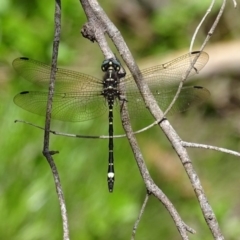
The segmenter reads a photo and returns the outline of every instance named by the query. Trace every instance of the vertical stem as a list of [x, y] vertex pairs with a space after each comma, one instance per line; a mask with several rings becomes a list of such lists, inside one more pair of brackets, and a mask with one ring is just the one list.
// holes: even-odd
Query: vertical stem
[[55, 28], [53, 46], [52, 61], [50, 78], [49, 91], [48, 96], [47, 107], [45, 123], [44, 142], [43, 152], [49, 151], [49, 140], [50, 136], [49, 129], [50, 131], [51, 118], [52, 104], [54, 92], [55, 77], [57, 69], [57, 62], [59, 45], [60, 41], [61, 25], [61, 0], [56, 0], [55, 3], [55, 17], [54, 15], [55, 23]]
[[55, 23], [55, 28], [53, 46], [52, 61], [50, 79], [47, 106], [45, 124], [44, 139], [43, 154], [46, 158], [50, 166], [54, 179], [56, 190], [58, 196], [61, 212], [63, 227], [63, 240], [69, 240], [69, 229], [68, 225], [67, 212], [64, 198], [62, 189], [58, 172], [52, 156], [56, 152], [52, 151], [49, 151], [50, 130], [51, 122], [51, 117], [52, 105], [54, 93], [54, 88], [55, 80], [57, 69], [57, 62], [59, 45], [60, 41], [61, 25], [61, 0], [55, 0], [55, 13], [54, 17]]

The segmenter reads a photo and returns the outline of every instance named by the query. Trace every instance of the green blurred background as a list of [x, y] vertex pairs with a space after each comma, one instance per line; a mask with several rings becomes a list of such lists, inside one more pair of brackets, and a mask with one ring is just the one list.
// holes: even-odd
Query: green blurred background
[[[14, 120], [21, 119], [43, 126], [44, 118], [27, 112], [15, 106], [12, 100], [19, 91], [38, 89], [19, 77], [10, 64], [16, 57], [25, 56], [50, 64], [52, 48], [54, 1], [45, 0], [35, 1], [0, 0], [0, 115], [1, 119], [0, 132], [0, 239], [23, 240], [62, 239], [62, 227], [59, 207], [52, 176], [48, 165], [41, 152], [43, 145], [43, 131], [21, 123], [15, 124]], [[75, 139], [51, 135], [51, 149], [61, 151], [54, 158], [58, 168], [65, 196], [68, 213], [71, 239], [129, 239], [146, 191], [128, 143], [126, 139], [115, 139], [115, 159], [116, 181], [113, 195], [108, 193], [106, 178], [108, 150], [108, 140]], [[240, 73], [239, 10], [234, 10], [230, 0], [219, 25], [210, 41], [206, 50], [210, 56], [210, 61], [200, 75], [191, 84], [204, 86], [211, 91], [211, 98], [200, 106], [183, 113], [169, 116], [169, 120], [182, 138], [187, 141], [197, 142], [224, 147], [240, 151], [240, 126], [239, 117], [240, 95]], [[159, 64], [186, 53], [194, 30], [208, 7], [209, 1], [149, 1], [101, 1], [101, 5], [122, 33], [129, 47], [141, 68]], [[206, 225], [194, 193], [184, 170], [177, 156], [161, 131], [156, 127], [137, 136], [141, 148], [152, 177], [176, 207], [185, 222], [198, 232], [190, 238], [195, 240], [212, 239], [212, 235]], [[204, 150], [190, 149], [189, 153], [226, 239], [236, 240], [240, 238], [240, 200], [240, 165], [239, 158], [226, 154]], [[62, 4], [62, 31], [59, 58], [59, 65], [65, 68], [79, 71], [101, 78], [102, 74], [100, 68], [103, 57], [96, 43], [92, 43], [81, 36], [80, 30], [86, 19], [78, 0], [64, 0]], [[155, 198], [151, 197], [139, 227], [136, 239], [180, 239], [179, 233], [165, 208]], [[90, 135], [97, 134], [106, 135], [108, 127], [107, 116], [81, 123], [52, 122], [52, 129], [64, 132]], [[195, 51], [200, 46], [217, 14], [219, 6], [216, 5], [196, 38]], [[115, 133], [123, 133], [120, 121], [116, 116]], [[137, 123], [131, 123], [137, 128]]]

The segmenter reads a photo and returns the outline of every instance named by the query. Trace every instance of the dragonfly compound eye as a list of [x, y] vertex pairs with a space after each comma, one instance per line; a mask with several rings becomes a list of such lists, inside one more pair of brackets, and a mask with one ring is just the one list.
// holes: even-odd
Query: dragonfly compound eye
[[109, 68], [113, 68], [114, 70], [118, 72], [119, 70], [120, 72], [121, 65], [116, 59], [110, 58], [112, 59], [108, 59], [104, 60], [101, 67], [102, 71], [106, 72]]

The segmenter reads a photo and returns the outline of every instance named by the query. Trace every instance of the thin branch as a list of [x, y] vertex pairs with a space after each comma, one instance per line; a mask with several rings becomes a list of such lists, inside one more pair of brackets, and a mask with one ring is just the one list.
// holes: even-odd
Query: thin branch
[[[220, 147], [203, 144], [189, 142], [183, 141], [182, 142], [183, 147], [199, 148], [210, 149], [208, 150], [213, 150], [229, 154], [240, 157], [240, 153], [239, 152]], [[101, 139], [109, 139], [109, 136], [107, 135], [85, 135], [75, 134], [65, 133], [53, 130], [49, 130], [49, 132], [55, 135], [67, 137], [76, 138], [82, 138]], [[23, 123], [32, 126], [41, 130], [45, 130], [44, 128], [29, 122], [21, 120], [16, 120], [13, 122], [18, 123]], [[150, 128], [151, 128], [151, 126], [150, 124], [149, 126], [133, 133], [135, 135], [145, 131]], [[113, 138], [122, 138], [126, 137], [126, 134], [121, 134], [123, 135], [114, 135]], [[155, 122], [152, 125], [155, 125], [159, 123]]]
[[215, 146], [208, 145], [204, 144], [195, 143], [182, 141], [183, 148], [184, 147], [199, 148], [210, 149], [208, 150], [213, 150], [221, 152], [230, 154], [236, 156], [240, 157], [240, 153], [235, 151], [224, 148], [219, 147]]
[[196, 172], [193, 167], [192, 163], [185, 148], [182, 145], [181, 140], [168, 121], [162, 121], [164, 122], [160, 123], [162, 129], [168, 138], [178, 155], [187, 174], [189, 178], [196, 195], [198, 200], [204, 217], [206, 222], [208, 225], [215, 239], [224, 239], [220, 229], [215, 215], [204, 192], [204, 190], [201, 184], [201, 182]]
[[235, 8], [237, 8], [237, 4], [236, 0], [233, 0], [234, 9]]
[[204, 16], [197, 27], [195, 31], [191, 40], [190, 46], [189, 49], [189, 53], [193, 52], [192, 51], [193, 45], [195, 41], [195, 39], [199, 30], [201, 27], [204, 21], [206, 20], [207, 16], [211, 11], [215, 2], [215, 0], [211, 0], [213, 1], [211, 2], [209, 7]]
[[[72, 134], [60, 132], [52, 130], [49, 130], [49, 133], [53, 133], [52, 134], [66, 137], [83, 138], [100, 139], [109, 139], [109, 136], [101, 135], [100, 137], [99, 135], [95, 136], [91, 135], [92, 136], [88, 135], [84, 135]], [[32, 126], [41, 130], [45, 131], [45, 128], [39, 126], [29, 122], [21, 120], [15, 120], [15, 123], [22, 123]], [[113, 136], [117, 138], [126, 137], [126, 135], [121, 135], [117, 136]]]
[[[50, 129], [49, 132], [55, 135], [67, 137], [78, 138], [83, 138], [100, 139], [109, 139], [109, 136], [107, 135], [83, 135], [77, 134], [65, 133]], [[45, 131], [45, 128], [37, 125], [30, 122], [29, 122], [22, 120], [16, 120], [13, 122], [18, 123], [23, 123], [32, 126], [41, 130]], [[132, 133], [135, 135], [145, 131], [158, 124], [158, 122], [154, 122], [146, 127]], [[121, 134], [117, 135], [114, 135], [113, 138], [125, 138], [126, 136], [126, 134]]]
[[[184, 83], [188, 77], [191, 71], [192, 70], [196, 71], [198, 74], [198, 68], [197, 70], [194, 66], [198, 59], [201, 54], [201, 52], [200, 52], [197, 54], [196, 55], [192, 61], [190, 57], [190, 65], [186, 72], [184, 73], [180, 82], [178, 86], [177, 92], [176, 93], [174, 97], [168, 107], [163, 114], [162, 119], [163, 119], [172, 108], [179, 96]], [[188, 54], [191, 56], [191, 53]]]
[[146, 207], [147, 203], [149, 199], [149, 193], [147, 193], [143, 203], [142, 206], [141, 211], [140, 209], [139, 215], [135, 223], [133, 228], [131, 240], [134, 240], [135, 239], [136, 231], [140, 222], [142, 216]]
[[136, 160], [139, 169], [145, 184], [147, 188], [147, 191], [151, 193], [157, 198], [158, 198], [168, 211], [170, 214], [175, 223], [176, 227], [177, 227], [182, 239], [186, 240], [188, 239], [187, 232], [186, 224], [185, 224], [176, 210], [174, 206], [163, 192], [159, 188], [154, 182], [151, 177], [146, 166], [143, 156], [139, 147], [136, 139], [134, 135], [131, 127], [127, 110], [127, 104], [124, 104], [122, 108], [122, 113], [121, 115], [123, 127], [126, 133], [128, 139]]
[[201, 52], [205, 47], [207, 43], [211, 37], [215, 30], [217, 26], [225, 8], [226, 2], [226, 0], [223, 0], [222, 5], [216, 18], [211, 28], [208, 33], [206, 38], [203, 43], [200, 49]]
[[50, 151], [49, 148], [50, 132], [51, 118], [52, 104], [54, 92], [55, 74], [56, 76], [57, 66], [58, 50], [59, 48], [61, 28], [61, 0], [55, 0], [55, 11], [54, 18], [55, 22], [54, 37], [53, 45], [52, 62], [50, 78], [47, 106], [45, 123], [44, 134], [44, 139], [43, 154], [46, 158], [50, 166], [52, 172], [59, 201], [61, 212], [63, 227], [63, 240], [69, 240], [69, 231], [67, 213], [65, 202], [62, 189], [58, 172], [56, 166], [52, 157], [53, 153], [56, 153], [56, 151]]

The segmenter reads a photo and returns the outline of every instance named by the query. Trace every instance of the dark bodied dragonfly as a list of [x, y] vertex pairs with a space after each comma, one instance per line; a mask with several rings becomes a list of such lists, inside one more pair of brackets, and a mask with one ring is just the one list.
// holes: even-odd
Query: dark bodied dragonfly
[[[112, 58], [103, 61], [101, 68], [105, 73], [102, 80], [96, 78], [92, 76], [77, 72], [58, 68], [56, 73], [55, 90], [53, 99], [52, 118], [64, 121], [86, 121], [101, 116], [108, 110], [109, 126], [109, 147], [108, 170], [107, 177], [109, 192], [113, 192], [114, 182], [114, 167], [113, 144], [113, 108], [121, 109], [123, 103], [127, 103], [130, 118], [142, 119], [146, 117], [151, 116], [146, 109], [145, 104], [131, 75], [125, 77], [125, 72], [120, 71], [121, 65], [118, 60]], [[162, 111], [166, 110], [175, 95], [177, 91], [177, 85], [181, 81], [182, 77], [191, 65], [193, 60], [199, 52], [193, 52], [190, 54], [186, 54], [167, 63], [149, 68], [141, 71], [143, 76]], [[48, 89], [51, 67], [43, 63], [27, 58], [18, 58], [13, 61], [13, 66], [17, 73], [25, 79]], [[14, 97], [15, 104], [28, 111], [36, 114], [44, 116], [46, 111], [48, 92], [36, 91], [23, 91]], [[195, 86], [183, 87], [177, 100], [171, 109], [169, 113], [183, 111], [194, 105], [201, 103], [209, 96], [209, 91], [203, 87]], [[193, 75], [202, 69], [208, 60], [208, 53], [202, 52], [195, 64], [189, 75]], [[120, 91], [122, 84], [124, 84], [124, 94]]]

